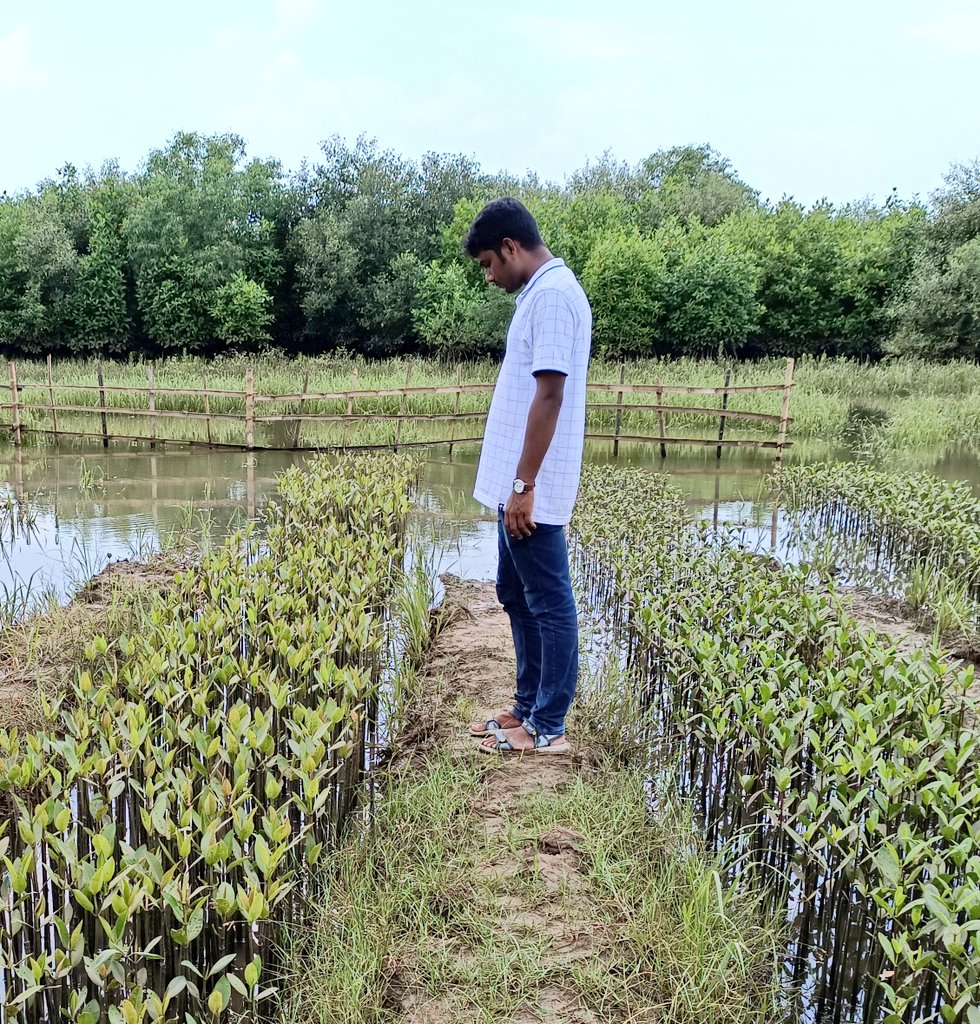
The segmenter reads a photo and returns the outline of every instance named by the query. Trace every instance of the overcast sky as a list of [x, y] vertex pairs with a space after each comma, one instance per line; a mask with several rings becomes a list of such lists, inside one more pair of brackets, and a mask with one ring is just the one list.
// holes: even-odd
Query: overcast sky
[[371, 0], [171, 0], [166, 4], [139, 4], [129, 0], [0, 0], [0, 191], [31, 189], [67, 162], [97, 167], [114, 158], [129, 172], [178, 131], [240, 134], [251, 156], [278, 158], [288, 171], [317, 158], [320, 141], [337, 132], [352, 141], [361, 132], [410, 157], [431, 150], [473, 155], [486, 170], [534, 171], [556, 181], [606, 150], [632, 162], [664, 146], [708, 143], [730, 159], [741, 177], [771, 200], [788, 194], [809, 205], [824, 196], [838, 203], [870, 196], [928, 197], [951, 165], [980, 157], [980, 0], [825, 0], [820, 4], [767, 0], [611, 0], [541, 4]]

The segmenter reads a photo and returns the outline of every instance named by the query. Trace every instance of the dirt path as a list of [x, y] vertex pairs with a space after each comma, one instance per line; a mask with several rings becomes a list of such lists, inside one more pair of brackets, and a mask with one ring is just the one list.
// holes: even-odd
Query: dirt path
[[[554, 1022], [573, 1024], [596, 1021], [595, 1015], [582, 1007], [572, 990], [553, 980], [571, 972], [576, 962], [600, 954], [608, 942], [607, 927], [596, 919], [588, 901], [580, 898], [585, 887], [580, 864], [583, 838], [568, 828], [552, 828], [528, 836], [519, 848], [493, 840], [512, 826], [530, 801], [558, 793], [571, 784], [589, 754], [576, 739], [574, 755], [567, 756], [487, 757], [488, 768], [470, 808], [472, 820], [480, 824], [488, 856], [477, 869], [484, 878], [502, 882], [494, 910], [503, 949], [512, 933], [532, 933], [542, 940], [540, 974], [548, 979], [532, 992], [523, 1009], [501, 1018], [519, 1024]], [[490, 717], [511, 706], [515, 666], [509, 623], [496, 598], [492, 584], [466, 582], [447, 577], [444, 611], [449, 624], [440, 632], [428, 666], [425, 689], [432, 697], [427, 716], [428, 741], [444, 747], [460, 757], [479, 758], [466, 734], [469, 721]], [[461, 1008], [451, 992], [404, 991], [400, 997], [403, 1019], [418, 1024], [450, 1024]], [[548, 896], [533, 907], [508, 891], [507, 881], [531, 875]]]

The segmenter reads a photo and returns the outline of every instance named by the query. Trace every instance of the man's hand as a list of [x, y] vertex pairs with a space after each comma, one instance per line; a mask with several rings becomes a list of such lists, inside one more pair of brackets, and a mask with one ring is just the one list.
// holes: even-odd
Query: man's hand
[[530, 536], [536, 525], [532, 518], [533, 508], [533, 490], [522, 494], [512, 493], [505, 507], [504, 514], [504, 526], [508, 534], [515, 539], [519, 539]]

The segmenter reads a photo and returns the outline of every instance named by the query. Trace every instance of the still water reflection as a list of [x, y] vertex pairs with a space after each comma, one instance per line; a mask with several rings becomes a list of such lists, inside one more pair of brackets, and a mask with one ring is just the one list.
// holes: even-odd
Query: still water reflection
[[[277, 476], [292, 463], [302, 464], [310, 456], [299, 452], [245, 452], [118, 444], [104, 450], [100, 444], [79, 441], [54, 447], [0, 448], [0, 594], [9, 608], [19, 600], [24, 607], [46, 591], [65, 601], [75, 589], [109, 562], [149, 554], [175, 535], [198, 536], [207, 521], [216, 540], [247, 518], [252, 520], [275, 489]], [[589, 443], [586, 456], [592, 462], [637, 465], [668, 473], [687, 495], [695, 513], [717, 523], [738, 524], [748, 546], [787, 558], [793, 554], [780, 543], [786, 535], [784, 519], [769, 499], [767, 479], [773, 468], [772, 453], [748, 449], [726, 451], [720, 463], [712, 449], [686, 454], [669, 450], [665, 461], [654, 446], [623, 445], [616, 461], [607, 444]], [[416, 527], [423, 538], [431, 538], [437, 553], [436, 570], [474, 579], [491, 579], [496, 561], [496, 518], [470, 497], [479, 452], [476, 446], [457, 447], [451, 457], [444, 448], [424, 454]], [[928, 470], [944, 478], [968, 480], [980, 495], [980, 455], [965, 448], [903, 455], [903, 468]], [[856, 457], [852, 451], [807, 443], [790, 451], [786, 463]]]

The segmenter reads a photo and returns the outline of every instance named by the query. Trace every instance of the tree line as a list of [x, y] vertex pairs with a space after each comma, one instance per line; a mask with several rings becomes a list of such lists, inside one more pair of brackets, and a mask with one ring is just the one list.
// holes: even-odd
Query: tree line
[[113, 163], [93, 172], [68, 165], [33, 190], [0, 197], [0, 344], [7, 355], [146, 356], [276, 349], [294, 354], [343, 350], [378, 356], [421, 351], [458, 360], [500, 350], [513, 299], [484, 285], [479, 267], [461, 253], [460, 242], [483, 201], [504, 194], [521, 198], [538, 219], [546, 243], [579, 274], [593, 305], [595, 350], [607, 357], [701, 355], [735, 358], [811, 354], [877, 359], [895, 353], [940, 359], [980, 357], [980, 162], [953, 167], [930, 201], [802, 205], [789, 199], [767, 204], [711, 146], [666, 148], [633, 165], [605, 156], [556, 184], [528, 175], [489, 174], [465, 156], [432, 153], [411, 161], [366, 139], [325, 141], [316, 164], [287, 175], [275, 160], [249, 159], [241, 137], [179, 134], [129, 175]]

